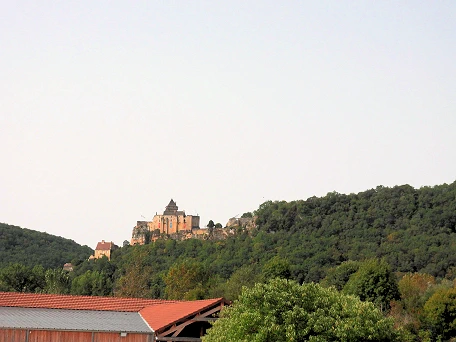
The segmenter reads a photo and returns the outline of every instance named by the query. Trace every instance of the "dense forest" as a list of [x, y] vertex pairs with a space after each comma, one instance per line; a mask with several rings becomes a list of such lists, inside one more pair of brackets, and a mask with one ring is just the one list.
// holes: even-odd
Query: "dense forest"
[[[75, 267], [73, 272], [67, 273], [49, 263], [41, 262], [45, 267], [32, 267], [35, 263], [9, 257], [2, 260], [4, 266], [7, 260], [21, 262], [3, 267], [0, 271], [0, 291], [19, 291], [178, 299], [198, 299], [223, 296], [230, 300], [237, 299], [244, 285], [248, 288], [278, 277], [292, 280], [299, 284], [315, 282], [373, 303], [410, 333], [410, 341], [424, 341], [456, 335], [456, 324], [447, 327], [445, 319], [456, 319], [456, 309], [454, 280], [456, 275], [456, 181], [454, 183], [416, 189], [410, 186], [380, 187], [355, 194], [330, 193], [323, 197], [289, 202], [281, 201], [269, 201], [262, 204], [252, 215], [256, 217], [256, 228], [248, 230], [242, 227], [234, 228], [237, 233], [224, 240], [195, 240], [177, 241], [166, 237], [142, 246], [125, 246], [113, 252], [112, 259], [87, 260], [86, 256], [72, 259]], [[435, 313], [444, 312], [443, 318]], [[5, 242], [2, 234], [2, 247]]]
[[41, 232], [2, 223], [0, 223], [0, 267], [4, 267], [11, 263], [19, 263], [29, 266], [41, 265], [45, 268], [53, 268], [62, 267], [64, 263], [74, 260], [81, 260], [87, 258], [93, 253], [92, 249], [86, 246], [82, 246], [71, 240]]

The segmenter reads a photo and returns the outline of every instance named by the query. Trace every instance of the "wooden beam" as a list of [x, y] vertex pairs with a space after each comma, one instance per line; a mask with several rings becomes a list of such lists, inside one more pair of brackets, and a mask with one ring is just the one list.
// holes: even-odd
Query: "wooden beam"
[[173, 337], [179, 334], [186, 326], [197, 321], [205, 321], [211, 317], [206, 317], [220, 311], [222, 309], [223, 305], [217, 305], [216, 307], [201, 314], [198, 314], [192, 318], [189, 319], [177, 325], [176, 324], [167, 330], [163, 331], [159, 333], [159, 336], [169, 335], [169, 334], [173, 333]]
[[202, 339], [200, 338], [188, 337], [156, 337], [156, 341], [163, 341], [182, 342], [202, 342]]
[[218, 319], [219, 318], [213, 317], [195, 317], [195, 318], [191, 320], [194, 321], [207, 321], [205, 322], [214, 321]]

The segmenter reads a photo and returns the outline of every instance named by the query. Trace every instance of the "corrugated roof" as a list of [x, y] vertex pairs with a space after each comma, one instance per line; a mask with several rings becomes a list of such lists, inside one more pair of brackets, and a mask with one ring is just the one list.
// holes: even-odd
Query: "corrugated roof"
[[113, 297], [79, 296], [64, 295], [44, 294], [18, 293], [8, 292], [0, 292], [0, 306], [7, 307], [49, 308], [54, 309], [87, 310], [112, 311], [129, 312], [138, 312], [142, 309], [147, 306], [176, 302], [177, 301], [170, 301], [154, 299], [125, 298]]
[[192, 316], [213, 306], [226, 301], [222, 298], [215, 298], [217, 299], [200, 300], [196, 301], [178, 302], [162, 304], [159, 306], [150, 306], [146, 307], [140, 311], [141, 316], [145, 319], [150, 326], [156, 331], [173, 324], [190, 316]]
[[[13, 324], [21, 324], [20, 315], [16, 317], [14, 321], [8, 321], [10, 325], [6, 325], [8, 313], [16, 312], [22, 314], [31, 313], [24, 317], [29, 323], [34, 322], [41, 327], [29, 326], [27, 328], [41, 329], [86, 330], [127, 331], [133, 332], [133, 327], [129, 330], [120, 327], [114, 330], [109, 330], [114, 328], [107, 323], [106, 328], [100, 329], [97, 316], [108, 321], [108, 317], [113, 317], [113, 322], [117, 319], [121, 321], [123, 316], [132, 323], [138, 316], [144, 325], [149, 326], [156, 331], [185, 320], [201, 312], [215, 307], [225, 301], [223, 298], [193, 301], [171, 301], [152, 299], [82, 296], [0, 292], [0, 326], [7, 327], [22, 327]], [[86, 322], [87, 317], [92, 317], [94, 324], [93, 326], [83, 323], [79, 326], [68, 327], [76, 317], [81, 317], [81, 322]], [[47, 313], [48, 317], [44, 320], [40, 320], [38, 313]], [[123, 315], [132, 313], [137, 316]], [[36, 311], [31, 309], [44, 309], [41, 311]], [[62, 312], [61, 316], [54, 313]], [[59, 323], [60, 317], [64, 321]], [[15, 311], [11, 309], [24, 309]], [[74, 311], [74, 316], [69, 312]]]
[[8, 307], [0, 307], [0, 327], [5, 328], [60, 330], [87, 331], [122, 332], [141, 333], [151, 333], [153, 332], [147, 325], [138, 312], [95, 311], [91, 310], [72, 310], [54, 309], [32, 308]]

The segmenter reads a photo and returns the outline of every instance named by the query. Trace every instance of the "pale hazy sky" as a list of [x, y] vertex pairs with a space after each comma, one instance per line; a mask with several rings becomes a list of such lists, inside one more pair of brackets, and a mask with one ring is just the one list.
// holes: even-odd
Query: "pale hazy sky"
[[456, 1], [147, 1], [0, 1], [0, 221], [69, 238], [94, 248], [99, 240], [128, 241], [136, 221], [162, 211], [172, 197], [186, 214], [200, 214], [203, 226], [211, 219], [224, 225], [230, 217], [257, 209], [264, 200], [293, 200], [324, 195], [329, 192], [354, 193], [376, 187], [406, 184], [418, 187], [456, 181]]

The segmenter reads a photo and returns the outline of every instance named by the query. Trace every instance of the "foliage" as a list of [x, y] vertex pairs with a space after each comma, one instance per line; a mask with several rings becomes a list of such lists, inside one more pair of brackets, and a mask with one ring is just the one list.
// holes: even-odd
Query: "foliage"
[[45, 281], [46, 285], [44, 287], [43, 292], [50, 294], [65, 294], [69, 293], [71, 286], [71, 280], [68, 272], [61, 269], [50, 269], [45, 272]]
[[251, 218], [253, 217], [253, 213], [251, 212], [246, 212], [242, 214], [241, 218]]
[[361, 263], [357, 261], [346, 261], [335, 267], [332, 268], [327, 271], [326, 276], [322, 281], [321, 284], [326, 287], [333, 286], [338, 290], [342, 290], [350, 278], [352, 274], [358, 271], [359, 267]]
[[384, 317], [381, 313], [372, 303], [362, 302], [354, 297], [343, 295], [332, 288], [324, 288], [317, 284], [311, 283], [300, 286], [298, 283], [282, 279], [275, 279], [266, 284], [257, 284], [253, 289], [244, 289], [240, 297], [232, 306], [222, 310], [222, 318], [215, 322], [213, 326], [203, 338], [204, 342], [254, 341], [258, 342], [283, 341], [399, 341], [399, 333], [393, 329], [393, 320]]
[[435, 292], [424, 305], [424, 320], [428, 325], [434, 337], [446, 340], [456, 336], [456, 288], [449, 289], [442, 289]]
[[244, 287], [250, 288], [254, 286], [258, 282], [260, 277], [254, 265], [244, 265], [236, 270], [231, 276], [228, 280], [224, 286], [224, 290], [223, 295], [227, 300], [234, 300], [238, 298], [242, 291]]
[[383, 260], [371, 259], [360, 264], [358, 271], [352, 274], [343, 289], [344, 293], [358, 296], [362, 301], [370, 301], [378, 305], [383, 310], [389, 309], [390, 303], [393, 300], [399, 298], [399, 293], [397, 283], [394, 275], [391, 270], [389, 265]]
[[41, 265], [45, 268], [50, 268], [63, 267], [64, 263], [69, 262], [75, 259], [85, 260], [93, 253], [92, 249], [86, 246], [82, 246], [71, 240], [56, 236], [11, 225], [0, 223], [0, 267], [4, 267], [12, 263], [19, 263], [26, 266], [30, 266]]
[[[398, 283], [399, 293], [400, 291], [401, 300], [406, 310], [410, 313], [417, 315], [419, 314], [426, 301], [429, 297], [436, 283], [435, 277], [427, 274], [419, 273], [408, 273], [402, 277]], [[425, 295], [429, 293], [428, 297]]]
[[71, 294], [80, 295], [106, 296], [112, 293], [112, 283], [109, 278], [103, 272], [93, 271], [87, 271], [87, 272], [73, 279], [71, 287]]
[[150, 297], [150, 281], [152, 272], [151, 268], [147, 263], [149, 253], [147, 249], [143, 248], [138, 248], [133, 250], [131, 257], [127, 265], [125, 265], [125, 274], [121, 276], [117, 283], [117, 286], [115, 291], [115, 295], [121, 297], [134, 297], [139, 298], [146, 297]]
[[394, 271], [405, 272], [420, 272], [430, 274], [436, 277], [444, 277], [456, 264], [456, 181], [449, 185], [446, 184], [418, 189], [405, 185], [388, 188], [382, 186], [356, 194], [346, 195], [332, 192], [321, 198], [313, 197], [308, 199], [289, 202], [281, 201], [266, 201], [255, 212], [256, 224], [261, 232], [280, 234], [281, 239], [276, 242], [272, 239], [271, 251], [281, 250], [281, 255], [286, 256], [294, 266], [295, 276], [299, 281], [318, 281], [325, 277], [325, 270], [347, 260], [362, 260], [375, 257], [384, 257]]
[[215, 226], [215, 224], [213, 220], [210, 220], [207, 225], [208, 228], [214, 228]]
[[0, 275], [0, 287], [3, 291], [26, 292], [39, 292], [45, 285], [44, 274], [44, 270], [42, 266], [37, 264], [34, 268], [17, 263], [12, 264], [1, 270]]
[[278, 256], [275, 256], [269, 260], [263, 267], [262, 272], [262, 277], [264, 281], [268, 281], [275, 278], [290, 279], [291, 277], [291, 267], [290, 262], [286, 259], [282, 258]]
[[188, 300], [203, 299], [205, 291], [205, 283], [208, 278], [207, 272], [202, 264], [189, 260], [184, 260], [170, 268], [164, 279], [166, 286], [166, 294], [168, 299], [184, 299]]

